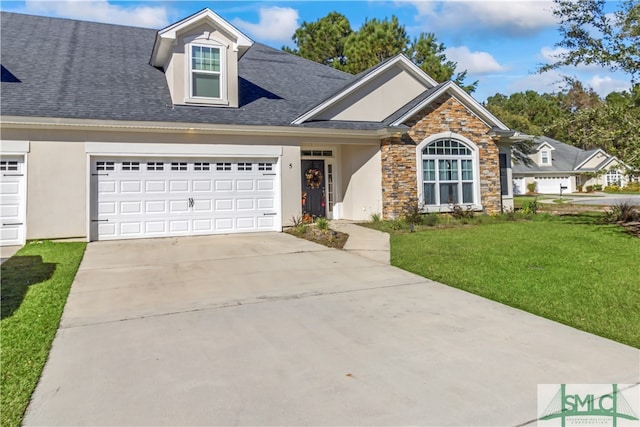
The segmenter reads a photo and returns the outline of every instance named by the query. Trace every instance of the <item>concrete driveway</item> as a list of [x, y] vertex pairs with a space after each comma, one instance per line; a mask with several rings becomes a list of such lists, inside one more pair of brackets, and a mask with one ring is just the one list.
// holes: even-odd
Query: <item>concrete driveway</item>
[[91, 243], [79, 270], [48, 362], [25, 419], [25, 425], [514, 425], [535, 423], [537, 383], [636, 383], [640, 381], [639, 350], [569, 328], [346, 252], [325, 248], [282, 233]]

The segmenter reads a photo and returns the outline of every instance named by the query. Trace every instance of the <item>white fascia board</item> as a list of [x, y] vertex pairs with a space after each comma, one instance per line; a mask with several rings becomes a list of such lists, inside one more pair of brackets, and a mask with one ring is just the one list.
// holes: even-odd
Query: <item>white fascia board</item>
[[617, 160], [618, 164], [626, 169], [630, 170], [631, 168], [625, 163], [620, 160], [615, 156], [611, 156], [599, 169], [600, 170], [604, 169], [613, 162]]
[[439, 84], [429, 76], [412, 62], [404, 54], [399, 54], [394, 58], [371, 72], [356, 83], [300, 116], [291, 123], [295, 125], [304, 123], [346, 97], [371, 81], [380, 75], [385, 73], [393, 67], [399, 65], [405, 70], [424, 83], [429, 89]]
[[581, 163], [577, 166], [576, 166], [575, 170], [577, 170], [579, 169], [585, 164], [589, 161], [595, 156], [599, 154], [609, 157], [609, 155], [601, 149], [597, 149], [594, 153], [587, 158]]
[[166, 122], [126, 121], [87, 119], [76, 119], [12, 116], [1, 116], [0, 121], [0, 127], [7, 129], [52, 130], [71, 130], [86, 131], [117, 132], [125, 131], [129, 132], [186, 134], [247, 135], [259, 135], [297, 137], [319, 137], [358, 140], [370, 140], [375, 137], [379, 139], [400, 133], [397, 129], [387, 128], [375, 130], [361, 130], [301, 127], [287, 126], [262, 126], [223, 124], [184, 123]]
[[0, 154], [27, 154], [30, 150], [30, 141], [14, 140], [0, 140]]
[[224, 31], [236, 40], [234, 44], [234, 50], [239, 51], [241, 56], [254, 43], [250, 38], [207, 7], [201, 11], [189, 17], [158, 31], [154, 45], [151, 61], [151, 65], [164, 67], [170, 53], [173, 44], [177, 39], [178, 33], [182, 30], [203, 21], [209, 21], [216, 27]]
[[538, 145], [539, 146], [535, 149], [539, 151], [541, 149], [545, 146], [549, 148], [551, 150], [555, 150], [555, 148], [547, 142], [545, 141]]
[[391, 124], [391, 126], [398, 126], [426, 107], [446, 92], [450, 93], [460, 102], [482, 121], [490, 127], [496, 127], [502, 130], [511, 130], [507, 126], [498, 119], [472, 97], [452, 81], [448, 81], [443, 86], [404, 115]]

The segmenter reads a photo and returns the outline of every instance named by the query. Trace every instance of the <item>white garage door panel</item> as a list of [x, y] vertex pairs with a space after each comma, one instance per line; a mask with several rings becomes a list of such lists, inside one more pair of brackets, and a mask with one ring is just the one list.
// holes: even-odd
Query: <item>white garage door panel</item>
[[25, 179], [26, 175], [24, 156], [3, 156], [0, 160], [0, 246], [21, 245], [25, 242], [25, 199], [26, 183]]
[[535, 177], [537, 192], [544, 194], [559, 194], [561, 185], [567, 188], [562, 191], [565, 193], [571, 192], [573, 190], [571, 187], [571, 177]]
[[92, 238], [100, 240], [256, 231], [276, 231], [276, 159], [271, 161], [244, 159], [232, 161], [208, 161], [189, 159], [93, 159], [92, 164], [92, 191], [95, 191], [92, 211], [93, 233]]

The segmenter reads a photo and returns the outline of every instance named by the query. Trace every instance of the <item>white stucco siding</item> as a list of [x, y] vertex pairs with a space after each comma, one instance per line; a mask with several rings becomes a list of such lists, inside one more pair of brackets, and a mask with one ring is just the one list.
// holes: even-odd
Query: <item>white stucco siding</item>
[[345, 145], [341, 149], [342, 177], [342, 189], [343, 199], [341, 203], [341, 218], [353, 220], [370, 220], [372, 214], [380, 214], [382, 210], [382, 198], [381, 185], [382, 181], [381, 162], [381, 156], [379, 144], [363, 146]]
[[424, 84], [399, 67], [394, 67], [392, 70], [374, 79], [345, 98], [318, 115], [317, 119], [328, 120], [382, 121], [414, 98], [418, 94], [427, 89]]
[[299, 146], [283, 146], [281, 165], [281, 213], [283, 226], [287, 226], [292, 225], [292, 218], [297, 218], [301, 216], [301, 174], [300, 151]]
[[58, 238], [84, 237], [86, 233], [86, 184], [87, 168], [84, 144], [75, 142], [32, 141], [29, 156], [27, 195], [27, 239]]

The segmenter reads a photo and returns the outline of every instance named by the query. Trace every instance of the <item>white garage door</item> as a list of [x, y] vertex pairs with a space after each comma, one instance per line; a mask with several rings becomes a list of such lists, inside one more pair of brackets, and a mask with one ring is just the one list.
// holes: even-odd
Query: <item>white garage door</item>
[[571, 177], [534, 177], [537, 184], [537, 192], [544, 194], [559, 194], [561, 185], [567, 188], [561, 191], [565, 194], [572, 192], [573, 190], [571, 187]]
[[112, 159], [98, 158], [92, 160], [92, 239], [102, 240], [264, 231], [278, 231], [278, 197], [276, 159], [186, 159], [182, 158], [164, 159]]
[[3, 156], [0, 160], [0, 173], [2, 174], [0, 184], [0, 215], [1, 219], [0, 238], [0, 245], [4, 246], [24, 244], [25, 238], [25, 169], [24, 156]]
[[519, 195], [526, 194], [527, 190], [526, 191], [525, 180], [524, 178], [513, 178], [513, 194], [515, 195]]

